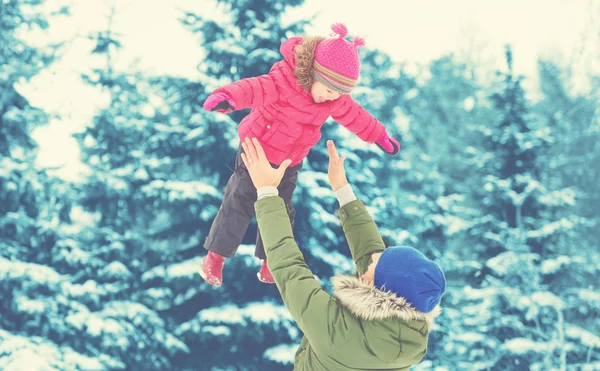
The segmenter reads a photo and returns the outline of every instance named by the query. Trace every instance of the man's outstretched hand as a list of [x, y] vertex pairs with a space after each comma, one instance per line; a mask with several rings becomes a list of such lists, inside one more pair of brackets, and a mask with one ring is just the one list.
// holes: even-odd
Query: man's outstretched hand
[[327, 145], [329, 157], [328, 174], [330, 184], [334, 192], [348, 183], [344, 167], [344, 161], [347, 157], [340, 157], [332, 140], [328, 140]]
[[277, 169], [273, 168], [267, 159], [262, 147], [256, 138], [251, 139], [247, 138], [242, 144], [243, 152], [241, 155], [243, 163], [247, 168], [254, 186], [258, 189], [264, 186], [271, 186], [278, 187], [283, 177], [285, 171], [292, 161], [288, 159], [283, 161]]

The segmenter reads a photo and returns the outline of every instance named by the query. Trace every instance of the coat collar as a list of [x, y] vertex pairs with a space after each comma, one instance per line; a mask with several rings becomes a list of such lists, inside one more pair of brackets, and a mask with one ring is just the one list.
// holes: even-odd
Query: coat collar
[[355, 277], [349, 276], [336, 276], [331, 279], [334, 290], [334, 297], [346, 308], [357, 317], [364, 320], [380, 320], [392, 318], [398, 318], [405, 321], [418, 320], [426, 321], [430, 330], [433, 326], [433, 321], [441, 312], [440, 305], [436, 306], [432, 312], [424, 313], [414, 308], [407, 302], [405, 298], [397, 296], [396, 294], [388, 291], [382, 291], [365, 281]]

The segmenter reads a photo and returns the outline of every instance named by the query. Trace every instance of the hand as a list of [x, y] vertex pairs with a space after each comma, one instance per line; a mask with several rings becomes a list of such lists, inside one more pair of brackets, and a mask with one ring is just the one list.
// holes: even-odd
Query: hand
[[376, 145], [382, 150], [388, 154], [391, 155], [395, 155], [399, 153], [400, 151], [400, 145], [396, 140], [392, 138], [386, 133], [384, 133], [384, 134], [380, 139], [376, 141]]
[[235, 104], [232, 98], [227, 94], [223, 92], [217, 92], [219, 93], [214, 93], [209, 96], [203, 104], [203, 108], [208, 111], [215, 111], [223, 113], [227, 113], [232, 112], [235, 108]]
[[266, 157], [262, 147], [256, 138], [250, 139], [246, 138], [242, 145], [244, 151], [241, 155], [244, 164], [248, 170], [252, 181], [254, 185], [257, 189], [266, 186], [271, 186], [278, 187], [283, 177], [285, 171], [291, 162], [292, 161], [288, 159], [282, 162], [278, 169], [273, 168]]
[[334, 192], [348, 183], [344, 167], [344, 162], [347, 157], [339, 157], [335, 146], [332, 140], [328, 140], [327, 145], [329, 157], [328, 174], [330, 184]]

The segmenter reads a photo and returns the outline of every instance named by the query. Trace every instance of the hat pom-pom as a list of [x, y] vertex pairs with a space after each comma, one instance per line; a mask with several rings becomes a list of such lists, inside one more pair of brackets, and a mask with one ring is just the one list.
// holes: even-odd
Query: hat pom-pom
[[336, 23], [332, 25], [331, 28], [334, 33], [338, 34], [340, 39], [343, 39], [348, 33], [348, 31], [345, 25], [341, 23]]
[[357, 48], [365, 46], [365, 40], [363, 38], [356, 36], [353, 39], [353, 43]]

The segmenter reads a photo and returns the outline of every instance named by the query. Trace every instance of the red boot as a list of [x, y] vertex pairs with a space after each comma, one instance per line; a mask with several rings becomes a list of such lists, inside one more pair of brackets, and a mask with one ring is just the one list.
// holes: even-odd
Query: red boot
[[262, 282], [271, 284], [275, 283], [275, 281], [267, 265], [267, 261], [265, 259], [262, 264], [261, 270], [257, 274], [258, 279]]
[[217, 287], [222, 285], [222, 271], [225, 261], [225, 257], [209, 251], [203, 262], [203, 266], [199, 273], [204, 280], [208, 283], [212, 285]]

